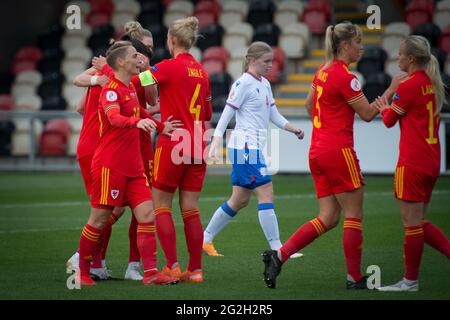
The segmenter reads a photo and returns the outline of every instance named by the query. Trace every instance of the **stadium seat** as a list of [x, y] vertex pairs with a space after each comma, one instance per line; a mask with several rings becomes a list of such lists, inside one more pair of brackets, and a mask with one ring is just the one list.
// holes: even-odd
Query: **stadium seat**
[[0, 121], [0, 156], [10, 156], [11, 154], [11, 147], [12, 133], [14, 132], [15, 128], [14, 123], [11, 121]]
[[38, 111], [41, 109], [42, 105], [42, 99], [36, 94], [31, 94], [29, 95], [24, 95], [18, 96], [15, 100], [15, 105], [16, 105], [15, 109], [19, 111], [21, 110], [24, 111]]
[[220, 73], [225, 71], [225, 66], [221, 61], [217, 60], [208, 60], [204, 62], [202, 62], [202, 65], [206, 73], [209, 75], [216, 73]]
[[390, 58], [396, 58], [398, 55], [399, 49], [399, 45], [402, 41], [406, 39], [406, 37], [402, 35], [398, 34], [388, 34], [383, 37], [383, 38], [381, 47], [385, 50], [389, 57]]
[[62, 94], [68, 105], [68, 110], [72, 110], [75, 111], [79, 103], [79, 102], [83, 97], [86, 91], [86, 88], [74, 86], [71, 82], [67, 82], [63, 85]]
[[27, 47], [22, 47], [16, 54], [14, 60], [25, 60], [32, 61], [36, 62], [40, 60], [42, 55], [42, 50], [38, 47], [29, 46]]
[[4, 73], [0, 73], [0, 94], [8, 94], [10, 93], [11, 85], [13, 82], [14, 78], [11, 72], [5, 71]]
[[68, 136], [69, 136], [70, 128], [68, 121], [65, 119], [55, 119], [47, 122], [42, 133], [40, 140], [39, 154], [42, 156], [64, 156], [66, 153], [66, 147]]
[[368, 75], [383, 72], [385, 63], [387, 59], [387, 54], [382, 48], [376, 47], [371, 47], [366, 49], [363, 56], [358, 63], [357, 68], [358, 71], [363, 74], [367, 81]]
[[14, 82], [16, 84], [28, 84], [32, 85], [37, 86], [42, 82], [42, 77], [41, 73], [35, 70], [27, 70], [29, 71], [24, 71], [17, 74], [15, 79]]
[[449, 25], [442, 31], [441, 36], [439, 40], [439, 48], [441, 48], [445, 53], [449, 54], [450, 52], [450, 25]]
[[249, 45], [252, 39], [253, 35], [253, 29], [252, 25], [248, 23], [243, 22], [241, 23], [237, 23], [227, 29], [227, 33], [223, 36], [223, 46], [230, 52], [236, 48], [247, 46]]
[[186, 16], [190, 16], [193, 14], [194, 10], [194, 6], [192, 2], [185, 0], [176, 0], [172, 2], [171, 2], [166, 9], [166, 13], [174, 11], [179, 12], [184, 12]]
[[160, 24], [152, 24], [150, 25], [144, 25], [142, 26], [150, 31], [151, 31], [153, 37], [154, 47], [166, 47], [167, 34], [168, 30], [164, 25]]
[[450, 23], [450, 8], [448, 9], [444, 9], [438, 10], [434, 13], [433, 18], [433, 23], [437, 25], [441, 30], [444, 30]]
[[204, 13], [206, 12], [212, 14], [214, 17], [215, 22], [217, 22], [220, 14], [221, 8], [219, 3], [213, 0], [204, 0], [197, 3], [194, 9], [194, 15], [196, 16], [200, 13]]
[[431, 49], [431, 53], [435, 56], [439, 64], [440, 71], [441, 73], [444, 72], [445, 60], [446, 62], [447, 55], [444, 51], [436, 47], [432, 47]]
[[279, 39], [279, 47], [282, 48], [287, 58], [293, 59], [297, 59], [302, 58], [306, 55], [307, 50], [310, 39], [310, 33], [309, 29], [307, 25], [303, 23], [295, 23], [285, 27]]
[[61, 45], [63, 50], [68, 53], [72, 50], [80, 47], [84, 47], [86, 45], [87, 39], [82, 35], [77, 34], [73, 35], [69, 33], [63, 36]]
[[229, 54], [227, 50], [223, 47], [219, 46], [214, 46], [216, 47], [210, 47], [204, 51], [202, 58], [202, 63], [208, 60], [219, 60], [225, 67], [227, 63], [229, 58]]
[[213, 13], [209, 12], [199, 12], [195, 14], [195, 15], [199, 21], [199, 23], [198, 25], [200, 29], [206, 27], [210, 25], [216, 24], [218, 21], [218, 20]]
[[217, 73], [214, 73], [209, 75], [209, 77], [211, 88], [213, 100], [217, 97], [225, 95], [225, 96], [228, 95], [232, 82], [232, 79], [230, 75], [226, 72], [221, 72]]
[[60, 33], [56, 31], [52, 32], [50, 32], [39, 36], [38, 40], [38, 44], [41, 49], [56, 48], [60, 48], [61, 42], [62, 33]]
[[222, 13], [227, 12], [231, 12], [238, 13], [244, 17], [246, 18], [248, 14], [249, 7], [249, 3], [247, 1], [239, 0], [228, 0], [223, 2], [222, 9]]
[[418, 9], [413, 8], [411, 9], [407, 9], [405, 13], [405, 21], [409, 24], [412, 29], [414, 29], [418, 26], [423, 24], [430, 23], [432, 19], [430, 13], [426, 10], [418, 8]]
[[407, 10], [412, 10], [410, 9], [418, 10], [422, 10], [426, 12], [431, 16], [433, 14], [434, 8], [434, 0], [413, 0], [411, 1], [410, 1], [406, 9]]
[[210, 25], [206, 27], [199, 30], [199, 34], [200, 34], [204, 37], [200, 37], [197, 42], [197, 46], [203, 51], [210, 47], [217, 46], [221, 46], [222, 44], [222, 40], [224, 33], [224, 29], [221, 25], [217, 24], [213, 24], [215, 25]]
[[[29, 119], [15, 119], [13, 122], [15, 129], [12, 134], [11, 139], [11, 155], [16, 156], [25, 156], [29, 155], [31, 151], [30, 138], [30, 132], [31, 128]], [[33, 137], [36, 146], [38, 142], [38, 138], [41, 134], [42, 130], [42, 122], [37, 119], [33, 120], [33, 126], [35, 131]]]
[[11, 88], [11, 95], [16, 99], [21, 96], [24, 95], [31, 95], [36, 94], [36, 92], [37, 90], [35, 85], [34, 84], [24, 83], [14, 83]]
[[233, 82], [234, 81], [241, 76], [240, 75], [243, 73], [243, 66], [248, 48], [248, 46], [244, 46], [242, 47], [234, 48], [230, 53], [230, 58], [228, 62], [227, 68], [227, 72], [229, 73], [232, 78]]
[[82, 46], [77, 48], [72, 49], [66, 53], [65, 57], [68, 59], [76, 59], [81, 61], [85, 61], [87, 65], [91, 61], [92, 57], [92, 50], [85, 46]]
[[169, 28], [172, 22], [173, 22], [179, 19], [183, 19], [189, 16], [183, 11], [166, 11], [163, 18], [163, 24], [167, 27]]
[[271, 0], [252, 0], [250, 3], [248, 12], [247, 16], [247, 20], [255, 29], [259, 24], [272, 23], [273, 21], [273, 17], [276, 7]]
[[254, 32], [252, 41], [262, 41], [270, 45], [271, 46], [277, 46], [278, 44], [278, 39], [281, 32], [280, 28], [276, 25], [272, 23], [268, 23], [264, 24], [260, 24], [256, 27], [255, 32]]
[[320, 35], [324, 33], [329, 23], [329, 20], [327, 20], [327, 16], [326, 12], [319, 10], [312, 9], [310, 10], [305, 10], [304, 12], [301, 20], [308, 26], [312, 34]]
[[170, 53], [168, 50], [163, 47], [157, 47], [153, 49], [153, 56], [150, 62], [151, 65], [154, 65], [165, 59], [169, 59], [171, 58]]
[[236, 23], [240, 23], [245, 21], [245, 17], [241, 12], [235, 11], [222, 11], [222, 12], [219, 17], [219, 24], [224, 28], [227, 30], [228, 28]]
[[278, 4], [277, 9], [274, 16], [274, 23], [278, 25], [282, 29], [290, 24], [294, 23], [299, 22], [299, 17], [303, 15], [304, 4], [298, 0], [283, 0]]
[[41, 110], [66, 110], [67, 104], [67, 103], [63, 97], [59, 96], [53, 96], [43, 99]]
[[280, 65], [278, 61], [274, 60], [272, 63], [272, 68], [271, 68], [266, 76], [267, 80], [272, 84], [278, 84], [282, 82], [282, 71], [280, 67]]
[[114, 9], [114, 3], [110, 0], [88, 0], [88, 1], [90, 4], [91, 8], [90, 12], [97, 12], [104, 13], [108, 15], [110, 15], [113, 13]]
[[163, 17], [164, 11], [154, 11], [148, 10], [150, 11], [142, 11], [138, 17], [137, 19], [141, 24], [145, 29], [146, 27], [147, 26], [156, 24], [158, 25], [162, 24]]
[[114, 13], [124, 13], [126, 12], [131, 14], [135, 16], [135, 17], [140, 13], [142, 9], [140, 3], [134, 0], [119, 0], [121, 1], [116, 1], [114, 4]]
[[121, 11], [123, 12], [116, 12], [112, 15], [111, 20], [111, 24], [115, 27], [116, 31], [120, 29], [123, 29], [123, 27], [127, 22], [131, 21], [135, 21], [137, 16], [136, 14], [129, 12], [125, 12]]
[[388, 59], [387, 61], [386, 59], [384, 72], [390, 76], [393, 77], [401, 71], [398, 65], [398, 61], [395, 57], [394, 59]]
[[285, 68], [286, 56], [282, 48], [278, 47], [272, 47], [274, 58], [273, 60], [276, 61], [279, 65], [281, 71], [283, 71]]
[[91, 12], [86, 18], [86, 22], [93, 28], [97, 27], [98, 26], [109, 24], [111, 22], [111, 18], [109, 14], [102, 12]]
[[0, 110], [7, 110], [5, 111], [11, 110], [13, 109], [15, 105], [13, 96], [8, 94], [0, 94]]
[[64, 59], [61, 65], [61, 71], [67, 80], [72, 81], [79, 74], [85, 71], [89, 66], [87, 62], [83, 60], [75, 59]]
[[221, 113], [223, 110], [225, 106], [228, 95], [223, 95], [215, 97], [214, 97], [212, 101], [212, 106], [213, 112], [217, 113]]
[[413, 34], [422, 36], [428, 39], [429, 42], [431, 47], [436, 47], [438, 46], [439, 38], [441, 34], [441, 32], [438, 26], [432, 23], [427, 23], [429, 24], [424, 24], [417, 26], [414, 30]]
[[387, 35], [395, 34], [393, 35], [400, 35], [404, 37], [407, 37], [411, 32], [411, 28], [407, 23], [403, 22], [393, 22], [388, 24], [387, 24], [384, 30], [385, 37]]
[[24, 60], [20, 60], [18, 61], [14, 61], [12, 66], [11, 68], [11, 72], [13, 75], [17, 75], [19, 73], [26, 71], [31, 71], [36, 69], [37, 63], [33, 61]]
[[372, 73], [366, 76], [366, 82], [363, 88], [363, 91], [367, 98], [369, 102], [373, 102], [377, 96], [381, 96], [384, 92], [389, 86], [391, 81], [391, 77], [382, 71], [378, 73]]

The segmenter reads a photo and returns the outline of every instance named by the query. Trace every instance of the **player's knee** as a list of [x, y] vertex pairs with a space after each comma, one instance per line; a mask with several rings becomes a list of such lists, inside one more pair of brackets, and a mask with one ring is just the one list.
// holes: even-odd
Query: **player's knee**
[[236, 199], [230, 199], [229, 202], [230, 207], [237, 212], [238, 211], [248, 206], [249, 202], [250, 199], [243, 198], [240, 198]]

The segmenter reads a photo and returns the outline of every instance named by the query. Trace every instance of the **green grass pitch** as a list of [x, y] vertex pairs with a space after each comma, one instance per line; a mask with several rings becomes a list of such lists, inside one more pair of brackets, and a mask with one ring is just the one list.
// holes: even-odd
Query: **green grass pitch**
[[[87, 220], [89, 207], [80, 175], [67, 173], [28, 174], [22, 173], [1, 173], [0, 181], [0, 299], [155, 299], [170, 300], [203, 299], [233, 300], [262, 299], [450, 299], [450, 263], [444, 256], [427, 246], [424, 251], [420, 279], [421, 292], [413, 293], [383, 293], [370, 291], [358, 292], [345, 290], [345, 264], [342, 246], [342, 217], [340, 226], [327, 233], [303, 250], [304, 257], [290, 261], [284, 266], [275, 290], [267, 289], [262, 279], [261, 253], [268, 245], [260, 228], [254, 199], [215, 240], [216, 247], [225, 257], [204, 257], [204, 282], [200, 284], [179, 284], [175, 286], [154, 286], [144, 287], [141, 283], [123, 280], [100, 282], [97, 286], [78, 290], [68, 290], [66, 284], [65, 263], [77, 247], [81, 229]], [[390, 283], [400, 279], [403, 269], [402, 263], [403, 235], [397, 204], [392, 195], [393, 177], [368, 176], [366, 180], [363, 261], [364, 271], [370, 265], [378, 265], [381, 269], [381, 283]], [[300, 225], [316, 216], [317, 204], [311, 176], [274, 176], [275, 201], [282, 240], [286, 240]], [[128, 227], [130, 216], [129, 209], [122, 219], [114, 226], [107, 259], [108, 265], [115, 277], [123, 277], [128, 260]], [[202, 220], [205, 227], [214, 211], [230, 194], [230, 180], [228, 176], [207, 176], [200, 206]], [[450, 233], [450, 177], [441, 177], [437, 183], [429, 209], [428, 218], [440, 227], [449, 237]], [[174, 209], [174, 217], [177, 229], [178, 251], [181, 267], [186, 268], [187, 254], [179, 209]], [[165, 260], [160, 250], [158, 254], [160, 268]]]

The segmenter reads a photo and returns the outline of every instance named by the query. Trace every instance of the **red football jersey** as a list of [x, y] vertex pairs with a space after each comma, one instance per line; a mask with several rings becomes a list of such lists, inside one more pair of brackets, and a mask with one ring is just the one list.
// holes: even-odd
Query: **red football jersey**
[[440, 169], [440, 144], [438, 132], [440, 123], [439, 114], [436, 115], [436, 101], [433, 87], [430, 79], [424, 71], [420, 70], [415, 72], [407, 79], [400, 83], [396, 93], [393, 98], [391, 106], [387, 111], [383, 112], [383, 118], [386, 118], [391, 113], [395, 112], [399, 120], [401, 133], [400, 138], [398, 166], [410, 166], [434, 176], [438, 176]]
[[[79, 159], [86, 156], [93, 155], [98, 145], [100, 139], [99, 128], [99, 115], [98, 111], [100, 94], [103, 88], [99, 85], [88, 87], [86, 94], [86, 99], [84, 107], [82, 127], [80, 133], [79, 140], [77, 146], [77, 159]], [[102, 73], [97, 72], [97, 75], [102, 75]]]
[[321, 66], [315, 75], [312, 85], [314, 92], [312, 111], [313, 129], [309, 157], [313, 158], [332, 150], [345, 147], [353, 147], [354, 143], [353, 136], [353, 128], [355, 112], [350, 105], [364, 98], [359, 81], [355, 75], [349, 71], [348, 67], [342, 60], [334, 60], [330, 66], [323, 70]]
[[[141, 152], [142, 158], [148, 160], [152, 160], [154, 155], [152, 141], [151, 137], [151, 133], [140, 130], [140, 136]], [[144, 88], [141, 84], [140, 77], [137, 75], [131, 77], [131, 81], [136, 89], [137, 97], [142, 108], [146, 109], [147, 105]]]
[[120, 115], [126, 117], [135, 118], [139, 118], [140, 108], [139, 102], [132, 82], [129, 87], [113, 77], [103, 88], [100, 97], [100, 128], [101, 136], [99, 145], [95, 153], [92, 163], [92, 170], [100, 166], [106, 167], [115, 170], [125, 176], [132, 177], [142, 176], [144, 172], [140, 150], [139, 129], [135, 127], [123, 128], [112, 126], [106, 114], [109, 108], [116, 106], [120, 106]]
[[[158, 83], [160, 94], [160, 99], [161, 121], [165, 122], [170, 115], [174, 119], [182, 121], [183, 127], [174, 131], [174, 142], [170, 137], [159, 135], [157, 146], [170, 146], [174, 147], [183, 145], [185, 152], [190, 143], [190, 155], [192, 158], [201, 159], [206, 145], [203, 136], [205, 129], [205, 121], [210, 121], [212, 112], [211, 101], [211, 94], [208, 76], [201, 64], [196, 61], [189, 53], [182, 53], [171, 59], [165, 60], [150, 68], [153, 76]], [[190, 138], [190, 142], [185, 140]]]

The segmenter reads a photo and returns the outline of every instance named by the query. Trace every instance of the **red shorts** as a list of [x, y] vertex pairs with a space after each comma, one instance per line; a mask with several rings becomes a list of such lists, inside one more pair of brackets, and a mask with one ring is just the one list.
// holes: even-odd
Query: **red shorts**
[[394, 179], [394, 194], [395, 198], [401, 200], [417, 202], [422, 202], [426, 203], [430, 202], [432, 191], [438, 177], [430, 175], [414, 168], [405, 166], [398, 166], [396, 169]]
[[320, 198], [335, 194], [352, 191], [357, 189], [364, 185], [364, 182], [359, 165], [359, 161], [353, 148], [347, 147], [327, 152], [313, 159], [309, 158], [309, 163], [311, 172], [315, 185], [317, 197]]
[[178, 156], [178, 152], [171, 147], [167, 146], [157, 147], [155, 152], [153, 174], [153, 181], [152, 183], [153, 187], [166, 192], [174, 193], [177, 188], [179, 188], [184, 191], [195, 192], [200, 192], [202, 189], [204, 179], [206, 172], [206, 164], [203, 160], [201, 164], [189, 163], [194, 161], [186, 158], [181, 164], [175, 164], [172, 160], [172, 149]]
[[84, 182], [87, 195], [90, 195], [92, 190], [92, 185], [91, 166], [93, 157], [93, 153], [92, 155], [86, 156], [79, 159], [78, 159], [81, 172]]
[[148, 200], [152, 200], [152, 197], [148, 182], [145, 176], [137, 177], [127, 177], [111, 169], [103, 167], [100, 167], [92, 170], [92, 184], [91, 205], [94, 207], [117, 207], [130, 206], [131, 210], [141, 203]]

